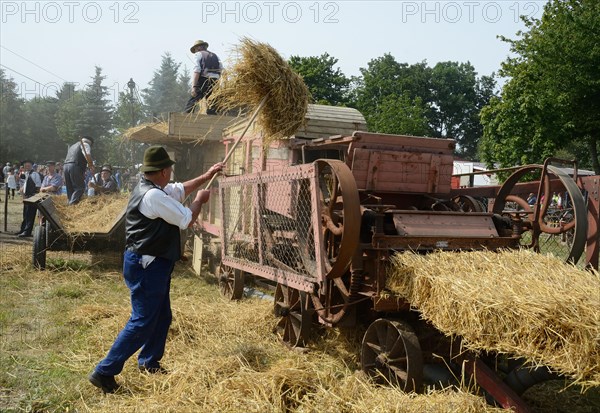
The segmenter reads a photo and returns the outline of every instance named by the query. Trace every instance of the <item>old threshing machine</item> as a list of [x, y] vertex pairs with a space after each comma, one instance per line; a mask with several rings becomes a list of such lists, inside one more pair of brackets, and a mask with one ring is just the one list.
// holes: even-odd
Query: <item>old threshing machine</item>
[[[288, 140], [275, 142], [265, 151], [261, 150], [260, 133], [239, 150], [237, 165], [219, 183], [221, 262], [219, 278], [224, 293], [234, 299], [242, 298], [244, 285], [250, 278], [261, 284], [269, 284], [275, 288], [274, 309], [282, 339], [291, 346], [301, 346], [307, 342], [315, 326], [351, 326], [361, 323], [368, 326], [362, 342], [362, 366], [366, 372], [395, 383], [406, 390], [419, 390], [429, 375], [443, 374], [440, 365], [451, 365], [457, 345], [420, 319], [407, 302], [386, 291], [386, 276], [391, 254], [401, 251], [466, 250], [517, 248], [523, 243], [538, 249], [540, 239], [547, 234], [570, 233], [567, 258], [575, 262], [583, 252], [588, 233], [586, 202], [572, 175], [550, 164], [527, 167], [516, 171], [503, 187], [491, 194], [451, 188], [454, 140], [355, 132], [326, 138], [304, 139], [300, 133]], [[513, 390], [478, 358], [462, 358], [466, 370], [477, 371], [477, 381], [500, 405], [528, 411], [518, 395], [524, 388]], [[569, 219], [554, 225], [547, 220], [547, 209], [540, 205], [532, 208], [518, 195], [532, 191], [534, 185], [538, 196], [556, 191], [566, 191], [570, 196], [571, 212]], [[522, 176], [540, 169], [542, 176], [537, 184], [519, 184]]]

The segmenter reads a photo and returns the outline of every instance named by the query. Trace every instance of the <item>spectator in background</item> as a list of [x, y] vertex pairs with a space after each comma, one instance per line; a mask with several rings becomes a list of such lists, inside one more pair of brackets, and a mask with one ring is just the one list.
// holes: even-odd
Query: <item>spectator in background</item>
[[17, 188], [17, 180], [15, 176], [14, 172], [11, 168], [8, 172], [8, 176], [6, 178], [6, 182], [8, 190], [7, 193], [7, 198], [9, 195], [9, 193], [12, 193], [12, 199], [14, 200], [15, 195], [15, 191]]
[[21, 192], [23, 195], [23, 219], [20, 230], [16, 235], [19, 237], [31, 237], [35, 220], [37, 210], [37, 206], [33, 203], [25, 202], [26, 199], [39, 192], [42, 183], [39, 174], [35, 171], [33, 171], [33, 163], [29, 159], [23, 162], [24, 173], [20, 176], [23, 183], [21, 187]]
[[535, 194], [534, 193], [530, 193], [527, 199], [527, 203], [531, 206], [532, 206], [537, 202], [537, 198]]
[[49, 194], [58, 195], [62, 189], [63, 183], [63, 179], [56, 171], [55, 167], [56, 163], [53, 161], [48, 161], [47, 164], [47, 173], [43, 180], [41, 185], [40, 192], [49, 193]]
[[8, 172], [12, 170], [10, 161], [9, 163], [8, 161], [4, 167], [3, 166], [2, 172], [5, 178], [8, 176]]
[[112, 175], [112, 169], [110, 165], [103, 165], [100, 174], [93, 177], [88, 184], [88, 187], [94, 190], [94, 193], [97, 195], [114, 193], [118, 193], [118, 186], [116, 181]]

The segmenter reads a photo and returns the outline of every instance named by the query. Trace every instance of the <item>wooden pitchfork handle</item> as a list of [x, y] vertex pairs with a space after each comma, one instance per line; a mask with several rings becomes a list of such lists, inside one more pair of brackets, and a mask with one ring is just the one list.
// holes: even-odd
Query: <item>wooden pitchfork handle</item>
[[[243, 138], [251, 125], [254, 121], [263, 107], [268, 97], [268, 93], [261, 101], [246, 126], [242, 133], [237, 139], [229, 150], [224, 159], [221, 163], [225, 164], [231, 156], [236, 148]], [[204, 189], [209, 188], [218, 174], [214, 174]]]

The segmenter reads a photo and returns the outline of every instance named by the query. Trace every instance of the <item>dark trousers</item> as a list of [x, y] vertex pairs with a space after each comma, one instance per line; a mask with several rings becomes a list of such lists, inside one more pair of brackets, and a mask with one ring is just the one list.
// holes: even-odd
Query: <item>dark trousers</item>
[[85, 191], [85, 182], [84, 177], [85, 173], [85, 169], [78, 165], [74, 163], [68, 163], [64, 165], [64, 178], [67, 194], [68, 204], [70, 205], [78, 203], [81, 199]]
[[169, 295], [171, 276], [174, 266], [174, 262], [167, 259], [156, 257], [153, 262], [144, 269], [141, 264], [141, 256], [133, 252], [125, 251], [123, 273], [127, 285], [130, 291], [132, 310], [130, 318], [125, 326], [118, 335], [107, 355], [96, 367], [96, 371], [103, 375], [115, 376], [122, 371], [125, 361], [141, 348], [138, 358], [138, 365], [150, 368], [159, 367], [159, 362], [163, 355], [168, 331], [172, 318]]
[[[196, 91], [196, 96], [191, 96], [187, 103], [185, 107], [185, 112], [190, 113], [194, 112], [197, 103], [206, 96], [207, 100], [210, 96], [213, 88], [217, 81], [217, 79], [213, 78], [200, 77], [199, 80], [198, 85], [194, 86], [194, 90]], [[207, 109], [207, 114], [212, 115], [217, 115], [216, 110], [213, 105], [209, 105]]]
[[20, 233], [24, 233], [27, 235], [31, 235], [33, 230], [37, 209], [36, 204], [27, 202], [23, 202], [23, 219], [20, 230]]

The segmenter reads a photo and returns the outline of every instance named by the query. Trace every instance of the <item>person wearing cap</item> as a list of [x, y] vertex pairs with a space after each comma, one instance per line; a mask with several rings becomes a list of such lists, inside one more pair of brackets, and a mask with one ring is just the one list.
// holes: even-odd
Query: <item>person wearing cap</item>
[[85, 190], [85, 177], [86, 167], [90, 167], [93, 173], [93, 162], [91, 156], [91, 147], [93, 144], [93, 139], [88, 136], [83, 136], [80, 140], [69, 147], [67, 153], [64, 163], [63, 169], [64, 173], [64, 179], [67, 191], [67, 195], [69, 206], [78, 203], [81, 199]]
[[47, 161], [47, 173], [44, 177], [41, 185], [40, 192], [47, 193], [55, 195], [59, 194], [61, 189], [63, 185], [63, 180], [60, 174], [57, 173], [55, 168], [57, 163], [53, 161]]
[[[191, 97], [188, 101], [185, 108], [185, 112], [189, 113], [193, 112], [196, 106], [197, 102], [206, 97], [208, 99], [214, 86], [217, 82], [220, 76], [222, 69], [222, 65], [218, 56], [214, 53], [207, 50], [209, 45], [208, 43], [202, 40], [197, 40], [189, 50], [194, 53], [195, 65], [193, 73]], [[212, 105], [207, 108], [207, 115], [216, 115], [216, 111]]]
[[145, 151], [141, 171], [143, 175], [131, 194], [126, 209], [125, 224], [126, 228], [126, 250], [124, 256], [123, 275], [130, 292], [132, 310], [130, 319], [118, 335], [106, 357], [99, 362], [88, 378], [92, 384], [107, 393], [115, 392], [119, 387], [114, 377], [122, 371], [125, 361], [140, 349], [138, 363], [140, 370], [149, 373], [167, 373], [160, 363], [164, 352], [167, 335], [172, 318], [169, 294], [171, 276], [175, 263], [181, 257], [180, 231], [190, 227], [196, 220], [203, 204], [208, 201], [210, 192], [206, 190], [199, 190], [189, 208], [182, 204], [185, 198], [223, 169], [223, 163], [216, 163], [204, 174], [183, 183], [169, 183], [174, 162], [163, 147], [151, 146]]
[[39, 173], [33, 170], [33, 162], [29, 160], [25, 160], [23, 163], [23, 172], [20, 177], [22, 184], [20, 190], [23, 196], [23, 218], [19, 232], [15, 234], [19, 237], [31, 237], [34, 225], [37, 208], [36, 203], [24, 202], [24, 200], [38, 193], [42, 183]]
[[6, 176], [7, 178], [9, 171], [11, 171], [12, 170], [10, 161], [9, 163], [8, 161], [4, 167], [3, 166], [2, 172], [5, 178]]
[[116, 181], [112, 175], [112, 167], [109, 165], [103, 165], [100, 174], [96, 174], [88, 183], [88, 187], [94, 189], [94, 193], [97, 195], [104, 194], [118, 193], [118, 185]]

